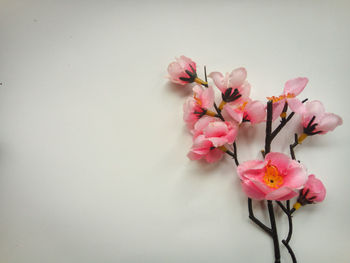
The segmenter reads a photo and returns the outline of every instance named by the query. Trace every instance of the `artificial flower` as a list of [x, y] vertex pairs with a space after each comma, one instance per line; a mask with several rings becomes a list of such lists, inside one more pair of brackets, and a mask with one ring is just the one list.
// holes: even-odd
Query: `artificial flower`
[[315, 177], [315, 175], [311, 174], [308, 178], [307, 182], [305, 183], [304, 187], [300, 192], [298, 199], [295, 205], [293, 206], [295, 210], [299, 209], [301, 205], [302, 206], [303, 206], [307, 204], [316, 203], [322, 202], [325, 198], [326, 194], [326, 190], [323, 184], [320, 180]]
[[319, 134], [324, 134], [330, 131], [332, 131], [338, 126], [342, 124], [343, 122], [341, 117], [335, 114], [331, 113], [326, 113], [323, 104], [319, 101], [318, 100], [307, 102], [303, 105], [301, 113], [302, 117], [303, 133], [299, 138], [299, 144], [308, 136]]
[[212, 87], [204, 88], [198, 85], [193, 87], [193, 96], [187, 99], [183, 106], [184, 116], [184, 120], [187, 124], [190, 129], [192, 129], [194, 125], [202, 116], [206, 115], [215, 116], [215, 113], [207, 109], [212, 107], [214, 103], [214, 91]]
[[222, 97], [223, 101], [219, 107], [221, 110], [226, 103], [239, 103], [245, 100], [249, 97], [250, 91], [250, 84], [246, 81], [247, 73], [246, 68], [238, 68], [229, 73], [224, 76], [219, 72], [211, 72], [208, 77], [212, 78], [217, 88], [222, 92]]
[[228, 116], [239, 124], [243, 122], [248, 121], [252, 124], [256, 124], [264, 121], [266, 116], [266, 111], [265, 106], [262, 102], [255, 100], [257, 101], [253, 101], [250, 99], [248, 99], [240, 105], [235, 105], [227, 104], [223, 107], [223, 111], [222, 112], [223, 116]]
[[284, 87], [283, 94], [278, 97], [273, 96], [266, 98], [273, 101], [273, 114], [272, 119], [274, 120], [279, 116], [280, 116], [283, 111], [283, 110], [285, 103], [288, 103], [288, 105], [293, 112], [300, 113], [302, 107], [302, 103], [296, 96], [300, 94], [304, 89], [308, 82], [308, 79], [304, 77], [300, 77], [293, 79], [289, 80], [286, 82]]
[[265, 156], [265, 160], [253, 160], [247, 161], [239, 165], [237, 169], [238, 174], [241, 180], [241, 184], [244, 192], [251, 198], [260, 200], [264, 199], [269, 200], [288, 200], [296, 196], [299, 189], [301, 189], [307, 180], [307, 174], [305, 169], [301, 164], [282, 153], [274, 152], [270, 152]]
[[169, 64], [168, 69], [169, 76], [168, 77], [172, 82], [177, 84], [184, 85], [189, 83], [196, 82], [200, 84], [206, 85], [207, 83], [201, 80], [197, 77], [196, 67], [196, 63], [191, 60], [190, 58], [183, 56], [179, 57], [181, 58], [176, 58], [176, 61]]
[[194, 126], [193, 135], [193, 145], [189, 154], [188, 153], [188, 157], [193, 160], [196, 160], [204, 158], [207, 162], [215, 162], [221, 158], [226, 149], [224, 146], [226, 144], [232, 144], [237, 136], [238, 127], [232, 123], [225, 121], [225, 122], [213, 117], [205, 116], [197, 121]]

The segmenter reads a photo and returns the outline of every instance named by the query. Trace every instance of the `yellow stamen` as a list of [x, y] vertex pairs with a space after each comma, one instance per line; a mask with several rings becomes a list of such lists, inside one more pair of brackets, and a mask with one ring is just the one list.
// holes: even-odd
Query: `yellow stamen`
[[202, 85], [208, 85], [208, 83], [204, 81], [197, 77], [197, 79], [196, 77], [194, 81], [199, 84]]
[[214, 117], [216, 116], [216, 113], [212, 111], [208, 110], [206, 111], [206, 115], [208, 115]]
[[306, 139], [308, 135], [304, 133], [303, 133], [299, 136], [298, 141], [298, 143], [301, 144], [302, 143], [304, 139]]
[[267, 97], [268, 100], [272, 100], [273, 103], [283, 100], [287, 98], [293, 98], [296, 96], [292, 93], [288, 93], [287, 95], [281, 95], [278, 97], [273, 96], [271, 97]]
[[198, 104], [201, 106], [202, 105], [202, 101], [195, 95], [198, 95], [194, 93], [194, 96], [193, 96], [197, 103]]
[[225, 101], [222, 101], [219, 106], [219, 108], [221, 111], [226, 103]]
[[218, 146], [220, 147], [216, 147], [224, 152], [228, 151], [226, 150], [228, 149], [224, 146]]
[[296, 202], [293, 207], [296, 211], [297, 210], [301, 207], [301, 203], [297, 202]]
[[280, 174], [276, 166], [272, 165], [269, 163], [268, 163], [265, 168], [265, 174], [263, 178], [264, 181], [266, 185], [272, 188], [279, 188], [283, 183], [283, 176], [281, 175]]

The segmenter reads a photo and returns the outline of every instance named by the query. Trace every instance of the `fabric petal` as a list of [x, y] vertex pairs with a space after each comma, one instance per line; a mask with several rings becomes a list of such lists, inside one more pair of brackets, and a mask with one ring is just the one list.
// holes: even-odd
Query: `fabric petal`
[[253, 177], [259, 176], [263, 175], [265, 164], [265, 162], [260, 160], [250, 160], [242, 163], [237, 167], [237, 171], [238, 175], [242, 180], [249, 179]]
[[227, 88], [227, 85], [225, 83], [225, 79], [222, 73], [218, 72], [212, 72], [207, 76], [211, 78], [212, 78], [216, 87], [223, 93], [224, 93]]
[[216, 121], [214, 122], [210, 122], [207, 127], [203, 130], [203, 134], [208, 138], [213, 137], [218, 137], [225, 136], [228, 132], [228, 128], [226, 124], [226, 123], [220, 121]]
[[242, 189], [248, 197], [257, 200], [261, 200], [265, 198], [265, 194], [258, 188], [256, 187], [254, 183], [249, 180], [242, 180], [241, 183]]
[[300, 189], [303, 187], [307, 180], [307, 173], [305, 169], [301, 164], [294, 160], [292, 160], [289, 165], [287, 173], [287, 176], [284, 177], [284, 185], [289, 187], [293, 189]]
[[217, 149], [215, 149], [211, 150], [208, 154], [208, 155], [205, 156], [205, 160], [209, 163], [212, 163], [217, 161], [221, 159], [224, 154], [225, 153], [221, 150]]
[[287, 101], [288, 105], [293, 112], [300, 114], [303, 112], [303, 104], [299, 99], [295, 98], [288, 98]]
[[270, 161], [272, 165], [276, 166], [279, 172], [283, 174], [285, 174], [286, 173], [289, 166], [289, 164], [291, 160], [288, 156], [282, 153], [276, 152], [269, 152], [265, 157], [265, 161], [269, 162]]
[[292, 94], [296, 96], [301, 93], [307, 84], [308, 83], [308, 79], [304, 77], [300, 77], [298, 78], [292, 79], [288, 81], [285, 83], [284, 92], [285, 95], [290, 94]]
[[254, 124], [259, 123], [264, 121], [266, 116], [266, 111], [265, 106], [262, 102], [258, 101], [252, 101], [247, 104], [244, 110], [246, 113], [251, 124]]
[[230, 104], [226, 104], [223, 109], [223, 112], [226, 112], [228, 116], [238, 123], [241, 123], [243, 118], [243, 111], [237, 110], [239, 109], [234, 109]]
[[214, 102], [215, 95], [212, 86], [209, 86], [208, 88], [204, 90], [201, 97], [202, 105], [203, 108], [207, 109], [213, 106]]
[[272, 115], [272, 119], [273, 121], [277, 119], [279, 117], [283, 110], [285, 102], [285, 100], [280, 100], [282, 101], [274, 102], [272, 105], [273, 110]]
[[290, 188], [288, 187], [281, 187], [271, 192], [266, 195], [266, 200], [274, 200], [281, 201], [289, 199], [294, 197], [297, 196], [297, 193]]
[[341, 117], [335, 114], [331, 113], [325, 113], [321, 119], [318, 123], [317, 130], [322, 131], [322, 133], [326, 133], [330, 131], [333, 131], [337, 126], [342, 125], [343, 122]]
[[242, 85], [244, 82], [247, 76], [247, 72], [245, 68], [241, 67], [234, 70], [229, 74], [229, 87], [236, 88]]
[[302, 119], [303, 125], [305, 128], [313, 117], [314, 116], [316, 117], [314, 121], [314, 123], [318, 123], [320, 118], [319, 117], [323, 115], [325, 113], [325, 109], [323, 105], [320, 101], [316, 100], [308, 102], [306, 102], [303, 107], [302, 113], [303, 121]]

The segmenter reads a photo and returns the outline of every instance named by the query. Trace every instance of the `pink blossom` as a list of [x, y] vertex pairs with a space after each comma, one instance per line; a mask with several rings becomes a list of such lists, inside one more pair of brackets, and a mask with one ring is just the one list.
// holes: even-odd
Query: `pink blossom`
[[260, 200], [264, 199], [269, 200], [288, 200], [296, 196], [299, 189], [301, 189], [307, 180], [307, 174], [305, 169], [301, 164], [294, 160], [290, 159], [287, 155], [276, 152], [270, 152], [265, 157], [265, 161], [255, 160], [247, 161], [239, 165], [237, 169], [238, 174], [241, 180], [241, 184], [244, 192], [251, 198]]
[[193, 145], [189, 154], [188, 153], [188, 157], [193, 160], [196, 160], [204, 158], [207, 162], [214, 162], [219, 160], [222, 156], [226, 148], [222, 147], [226, 144], [232, 144], [236, 138], [238, 127], [230, 122], [225, 122], [213, 117], [205, 116], [198, 120], [194, 127], [193, 135]]
[[319, 101], [315, 101], [307, 102], [303, 105], [301, 113], [302, 115], [302, 124], [304, 128], [304, 134], [308, 135], [323, 134], [328, 133], [326, 132], [332, 131], [338, 126], [342, 124], [343, 122], [341, 117], [335, 114], [331, 113], [326, 113], [323, 104]]
[[229, 102], [236, 102], [238, 103], [248, 98], [250, 93], [250, 84], [246, 81], [247, 73], [246, 68], [238, 68], [229, 73], [224, 76], [219, 72], [211, 72], [208, 76], [213, 79], [216, 86], [222, 93], [222, 97], [224, 102], [228, 103]]
[[203, 116], [207, 113], [210, 115], [214, 115], [216, 114], [207, 110], [212, 107], [214, 102], [214, 91], [212, 87], [210, 85], [208, 88], [204, 88], [198, 85], [197, 85], [193, 87], [193, 93], [194, 93], [193, 97], [188, 98], [184, 104], [183, 107], [184, 112], [184, 116], [183, 117], [189, 128], [192, 129], [197, 120]]
[[196, 69], [196, 63], [191, 60], [190, 58], [183, 56], [179, 57], [181, 58], [176, 58], [176, 61], [169, 64], [168, 69], [169, 76], [168, 77], [171, 81], [177, 84], [183, 85], [194, 82], [197, 76]]
[[245, 100], [242, 105], [236, 105], [226, 104], [223, 108], [222, 114], [223, 114], [226, 119], [226, 115], [227, 116], [235, 121], [239, 124], [245, 121], [249, 121], [252, 124], [256, 124], [264, 121], [266, 116], [266, 111], [265, 106], [262, 102], [258, 101], [253, 101], [250, 99]]
[[301, 192], [305, 199], [312, 202], [322, 202], [325, 198], [326, 194], [326, 190], [323, 184], [320, 180], [315, 177], [316, 176], [312, 174], [310, 175], [309, 175], [308, 179], [302, 191]]
[[308, 79], [304, 77], [300, 77], [294, 79], [288, 80], [285, 84], [283, 92], [283, 94], [278, 97], [273, 96], [266, 98], [273, 101], [273, 118], [271, 119], [275, 120], [282, 113], [284, 106], [287, 101], [288, 105], [293, 112], [300, 113], [303, 104], [300, 100], [295, 97], [300, 94], [304, 89], [308, 82]]

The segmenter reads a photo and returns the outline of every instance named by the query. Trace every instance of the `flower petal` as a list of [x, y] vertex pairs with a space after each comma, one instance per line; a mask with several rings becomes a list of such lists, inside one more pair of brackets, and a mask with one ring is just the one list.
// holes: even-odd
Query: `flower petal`
[[272, 113], [272, 119], [273, 121], [277, 119], [279, 117], [283, 110], [285, 102], [285, 100], [280, 100], [282, 101], [274, 102], [272, 105], [273, 110]]
[[266, 111], [265, 106], [262, 102], [258, 101], [250, 101], [246, 106], [244, 110], [246, 113], [250, 122], [253, 124], [259, 123], [264, 121], [266, 116]]
[[289, 173], [284, 178], [284, 186], [287, 186], [293, 189], [300, 189], [303, 187], [307, 180], [307, 173], [305, 169], [301, 164], [294, 160], [293, 160], [291, 161], [290, 161], [287, 173]]
[[325, 113], [325, 109], [323, 105], [320, 101], [316, 100], [308, 102], [306, 102], [303, 107], [302, 112], [302, 120], [303, 125], [305, 128], [313, 117], [314, 116], [316, 117], [314, 121], [314, 123], [318, 123], [320, 119], [319, 117], [323, 115]]
[[288, 105], [293, 112], [300, 114], [303, 112], [303, 105], [302, 103], [299, 99], [295, 98], [289, 98], [287, 99]]
[[290, 199], [298, 195], [297, 194], [297, 193], [290, 188], [288, 187], [283, 186], [271, 192], [266, 195], [266, 200], [274, 200], [281, 201]]
[[248, 180], [242, 180], [241, 183], [242, 189], [248, 197], [253, 198], [251, 199], [261, 200], [265, 198], [265, 193], [263, 192], [258, 188], [255, 185], [252, 181]]
[[269, 162], [270, 161], [272, 165], [276, 166], [279, 172], [283, 174], [285, 174], [286, 173], [289, 166], [290, 161], [292, 161], [288, 156], [282, 153], [276, 152], [269, 152], [265, 157], [265, 161]]
[[212, 163], [217, 161], [221, 159], [224, 154], [225, 153], [221, 150], [217, 149], [215, 149], [211, 150], [205, 157], [205, 159], [208, 163]]
[[245, 81], [245, 80], [247, 76], [247, 72], [245, 68], [241, 67], [241, 68], [234, 69], [229, 75], [229, 87], [236, 88], [242, 86]]
[[285, 95], [290, 94], [292, 94], [296, 96], [301, 93], [307, 84], [308, 83], [308, 79], [303, 77], [298, 77], [300, 78], [297, 78], [289, 80], [285, 83], [284, 92]]
[[243, 118], [243, 111], [237, 110], [239, 109], [235, 109], [229, 104], [225, 104], [224, 108], [223, 109], [223, 114], [225, 114], [225, 113], [231, 118], [238, 123], [241, 123]]
[[341, 117], [335, 114], [331, 113], [325, 113], [321, 119], [318, 123], [317, 130], [322, 131], [322, 133], [326, 133], [330, 131], [333, 131], [337, 126], [342, 125], [343, 122]]
[[212, 72], [208, 75], [208, 77], [212, 78], [216, 87], [223, 93], [224, 93], [227, 88], [227, 85], [225, 79], [226, 79], [223, 75], [222, 73], [218, 72]]
[[204, 90], [201, 97], [202, 105], [203, 108], [207, 109], [213, 106], [214, 102], [215, 95], [212, 86], [209, 86], [208, 88]]

